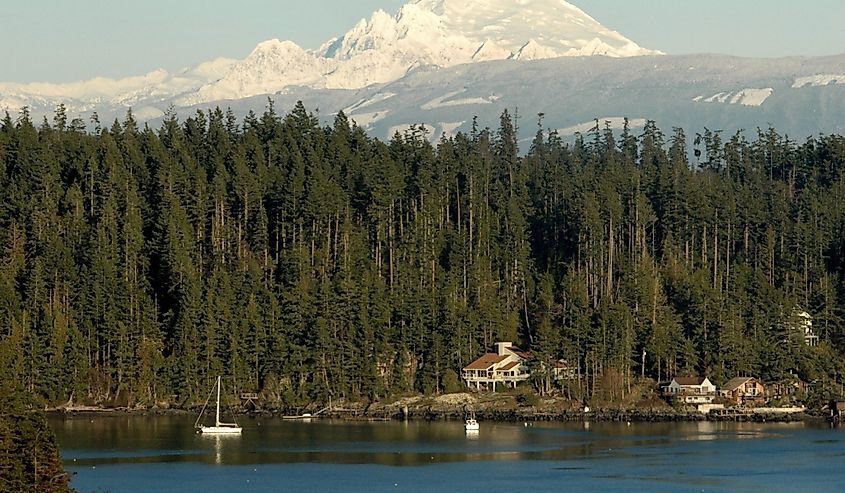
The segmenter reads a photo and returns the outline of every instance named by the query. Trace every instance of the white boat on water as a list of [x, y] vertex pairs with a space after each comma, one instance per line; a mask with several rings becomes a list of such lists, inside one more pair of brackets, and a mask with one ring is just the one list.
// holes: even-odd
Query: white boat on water
[[221, 381], [221, 377], [218, 376], [216, 388], [217, 392], [215, 424], [215, 426], [204, 426], [200, 424], [204, 412], [212, 394], [210, 393], [202, 410], [195, 423], [195, 428], [200, 432], [204, 434], [239, 434], [242, 432], [242, 428], [236, 423], [226, 423], [220, 421], [220, 403]]
[[465, 431], [470, 432], [478, 431], [480, 428], [479, 424], [475, 418], [474, 412], [465, 420]]

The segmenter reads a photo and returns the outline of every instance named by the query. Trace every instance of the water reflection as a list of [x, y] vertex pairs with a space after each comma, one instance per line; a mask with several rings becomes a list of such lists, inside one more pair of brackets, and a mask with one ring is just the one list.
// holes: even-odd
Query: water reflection
[[[787, 471], [791, 475], [802, 474], [803, 491], [820, 491], [818, 478], [838, 478], [841, 458], [845, 455], [845, 430], [801, 424], [793, 425], [717, 422], [663, 423], [536, 423], [532, 425], [485, 422], [481, 432], [467, 433], [462, 422], [353, 422], [316, 419], [311, 423], [274, 419], [244, 419], [242, 436], [194, 434], [192, 416], [84, 418], [54, 416], [50, 420], [69, 468], [77, 473], [74, 485], [78, 490], [147, 491], [277, 491], [281, 477], [290, 491], [393, 491], [396, 483], [405, 490], [424, 491], [450, 490], [481, 491], [501, 489], [502, 482], [515, 481], [526, 489], [559, 490], [561, 485], [590, 491], [623, 490], [675, 491], [705, 486], [726, 491], [776, 491], [772, 477]], [[793, 486], [800, 483], [783, 482], [780, 490]], [[737, 476], [736, 465], [742, 463], [743, 473]], [[134, 477], [137, 484], [128, 485], [128, 477]], [[484, 489], [479, 481], [489, 481]]]
[[714, 440], [718, 438], [718, 422], [701, 421], [696, 423], [697, 434], [689, 434], [689, 439], [694, 440]]
[[201, 433], [197, 435], [205, 442], [211, 443], [213, 447], [215, 459], [214, 461], [216, 465], [223, 465], [223, 453], [225, 444], [235, 442], [241, 439], [241, 435], [225, 434], [203, 434]]
[[353, 422], [316, 419], [311, 423], [276, 419], [244, 420], [242, 436], [206, 435], [194, 433], [190, 416], [122, 416], [113, 418], [52, 418], [51, 422], [63, 451], [64, 460], [83, 465], [170, 462], [201, 462], [224, 466], [272, 463], [288, 463], [377, 464], [389, 466], [412, 466], [470, 461], [543, 460], [575, 460], [635, 457], [645, 460], [664, 454], [664, 448], [683, 443], [765, 438], [782, 429], [763, 424], [703, 422], [681, 423], [573, 423], [536, 423], [532, 426], [507, 423], [485, 423], [483, 433], [464, 430], [463, 422]]

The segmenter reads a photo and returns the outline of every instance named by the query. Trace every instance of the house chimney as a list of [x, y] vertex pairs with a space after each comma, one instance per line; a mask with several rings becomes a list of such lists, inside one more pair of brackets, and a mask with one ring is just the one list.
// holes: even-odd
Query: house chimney
[[505, 355], [505, 349], [513, 346], [512, 342], [497, 342], [495, 345], [497, 349], [497, 354], [501, 356], [501, 355]]

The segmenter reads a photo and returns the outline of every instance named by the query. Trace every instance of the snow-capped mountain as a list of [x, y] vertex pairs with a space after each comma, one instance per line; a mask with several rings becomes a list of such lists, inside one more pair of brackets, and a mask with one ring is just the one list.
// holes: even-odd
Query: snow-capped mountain
[[603, 55], [613, 57], [656, 55], [662, 52], [642, 48], [620, 34], [606, 28], [581, 10], [563, 0], [416, 0], [403, 6], [395, 16], [377, 10], [369, 20], [363, 20], [342, 36], [331, 40], [313, 52], [303, 50], [293, 43], [274, 40], [260, 44], [253, 53], [223, 77], [180, 100], [183, 105], [215, 100], [239, 98], [281, 90], [292, 85], [334, 89], [355, 89], [396, 80], [415, 67], [428, 65], [442, 68], [472, 62], [503, 59], [520, 59], [525, 60], [571, 56]]
[[243, 60], [220, 59], [173, 74], [160, 70], [142, 76], [116, 80], [100, 78], [69, 84], [0, 84], [0, 107], [13, 112], [26, 105], [31, 111], [48, 110], [63, 101], [70, 111], [85, 112], [106, 106], [133, 107], [137, 115], [154, 117], [171, 104], [184, 106], [214, 101], [239, 99], [256, 95], [272, 93], [294, 86], [335, 89], [355, 89], [396, 80], [415, 68], [425, 66], [444, 68], [466, 63], [504, 59], [527, 60], [569, 56], [602, 55], [612, 57], [655, 55], [661, 52], [642, 48], [617, 32], [606, 28], [582, 11], [564, 0], [412, 0], [392, 16], [382, 11], [375, 12], [369, 20], [362, 20], [342, 36], [330, 40], [316, 50], [306, 50], [290, 41], [269, 40], [261, 43]]
[[153, 123], [173, 104], [180, 116], [216, 107], [231, 108], [237, 116], [265, 110], [268, 94], [282, 113], [301, 100], [327, 124], [341, 110], [375, 137], [388, 138], [414, 124], [425, 126], [432, 140], [469, 129], [474, 116], [480, 125], [495, 127], [502, 109], [519, 111], [521, 136], [527, 143], [536, 129], [536, 114], [544, 112], [543, 126], [565, 136], [589, 131], [596, 123], [619, 129], [626, 122], [634, 131], [652, 119], [664, 130], [679, 126], [693, 132], [706, 128], [732, 133], [741, 129], [751, 132], [771, 125], [797, 139], [821, 133], [845, 133], [845, 56], [755, 59], [713, 55], [661, 56], [606, 28], [564, 0], [416, 0], [403, 6], [395, 16], [380, 11], [315, 50], [306, 50], [289, 41], [271, 40], [261, 43], [243, 60], [218, 59], [173, 74], [160, 70], [141, 76], [117, 80], [101, 78], [70, 84], [0, 84], [0, 108], [12, 113], [27, 105], [33, 117], [50, 116], [59, 103], [65, 103], [69, 116], [87, 117], [96, 110], [102, 121], [123, 117], [130, 106], [137, 119]]

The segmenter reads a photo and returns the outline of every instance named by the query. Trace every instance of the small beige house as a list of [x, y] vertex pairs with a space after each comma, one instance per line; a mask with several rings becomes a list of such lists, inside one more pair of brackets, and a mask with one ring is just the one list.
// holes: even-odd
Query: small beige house
[[559, 359], [553, 365], [551, 369], [554, 380], [574, 380], [580, 378], [579, 373], [577, 368], [569, 364], [567, 360]]
[[496, 342], [496, 353], [486, 353], [462, 369], [462, 378], [468, 386], [476, 388], [477, 390], [488, 389], [495, 391], [496, 384], [502, 384], [506, 386], [515, 388], [518, 383], [529, 378], [530, 370], [526, 364], [531, 355], [522, 351], [510, 342]]

